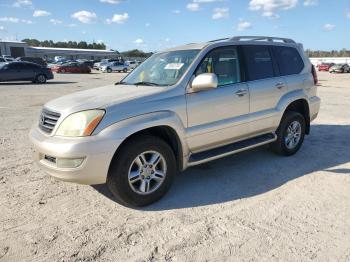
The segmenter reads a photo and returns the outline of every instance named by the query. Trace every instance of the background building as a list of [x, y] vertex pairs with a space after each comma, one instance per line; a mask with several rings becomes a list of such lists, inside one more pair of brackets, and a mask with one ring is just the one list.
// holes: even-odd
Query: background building
[[82, 59], [97, 60], [101, 59], [108, 58], [120, 59], [122, 57], [118, 51], [108, 50], [88, 49], [62, 48], [40, 47], [30, 47], [27, 43], [18, 41], [0, 41], [0, 55], [10, 55], [15, 58], [18, 57], [28, 56], [29, 57], [40, 57], [46, 59], [52, 59], [56, 56], [66, 57], [68, 59]]

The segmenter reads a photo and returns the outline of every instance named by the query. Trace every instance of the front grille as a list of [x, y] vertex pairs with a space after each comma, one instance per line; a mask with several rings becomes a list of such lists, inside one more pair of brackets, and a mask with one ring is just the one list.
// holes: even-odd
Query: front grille
[[51, 134], [52, 130], [54, 129], [57, 122], [60, 116], [60, 114], [46, 109], [44, 108], [41, 113], [39, 120], [39, 128], [46, 133]]

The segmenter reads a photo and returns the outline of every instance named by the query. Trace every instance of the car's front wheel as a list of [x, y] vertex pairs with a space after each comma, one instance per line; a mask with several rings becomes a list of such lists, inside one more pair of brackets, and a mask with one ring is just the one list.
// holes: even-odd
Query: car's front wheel
[[284, 115], [278, 128], [276, 132], [277, 138], [275, 142], [271, 144], [271, 149], [275, 152], [281, 155], [289, 156], [295, 154], [300, 148], [303, 142], [305, 134], [306, 125], [305, 118], [300, 113], [291, 111], [287, 111]]
[[112, 73], [112, 69], [111, 68], [107, 68], [107, 73]]
[[127, 68], [124, 68], [123, 71], [125, 74], [127, 72]]
[[108, 187], [119, 203], [128, 206], [146, 206], [160, 199], [169, 189], [177, 170], [175, 157], [172, 149], [165, 141], [157, 137], [149, 136], [142, 136], [131, 140], [124, 144], [112, 161], [107, 180]]

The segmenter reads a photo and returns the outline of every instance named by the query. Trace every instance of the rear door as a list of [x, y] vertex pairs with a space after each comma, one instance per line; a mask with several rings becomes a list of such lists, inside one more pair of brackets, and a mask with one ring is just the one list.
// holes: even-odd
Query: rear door
[[243, 46], [243, 50], [247, 72], [248, 83], [250, 95], [250, 108], [251, 120], [250, 131], [254, 134], [260, 134], [274, 131], [277, 114], [276, 113], [276, 107], [282, 96], [286, 93], [287, 87], [283, 77], [279, 77], [278, 67], [276, 63], [273, 59], [272, 49], [271, 46], [265, 45], [248, 45]]

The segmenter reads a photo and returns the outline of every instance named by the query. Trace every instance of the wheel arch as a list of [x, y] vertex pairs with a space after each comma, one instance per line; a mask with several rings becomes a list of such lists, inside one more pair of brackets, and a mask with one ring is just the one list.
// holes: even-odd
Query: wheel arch
[[118, 156], [123, 149], [125, 145], [126, 144], [133, 139], [140, 136], [149, 135], [157, 137], [162, 139], [163, 140], [170, 146], [174, 153], [177, 164], [178, 170], [182, 170], [183, 166], [183, 150], [181, 141], [177, 133], [172, 127], [164, 125], [160, 125], [162, 126], [155, 126], [143, 129], [133, 133], [126, 137], [117, 149], [113, 157], [113, 160], [118, 157]]
[[116, 158], [126, 143], [137, 136], [148, 135], [159, 137], [169, 144], [174, 152], [179, 170], [183, 170], [186, 163], [185, 157], [188, 156], [189, 152], [188, 146], [185, 139], [185, 129], [179, 117], [173, 112], [161, 111], [149, 114], [136, 116], [116, 123], [99, 131], [102, 133], [106, 132], [106, 136], [113, 140], [120, 140], [121, 142], [117, 146], [114, 154], [112, 160]]
[[304, 98], [300, 98], [289, 103], [285, 110], [284, 109], [284, 114], [289, 111], [297, 112], [303, 115], [304, 118], [306, 123], [306, 128], [305, 133], [308, 134], [310, 133], [310, 111], [308, 101]]

